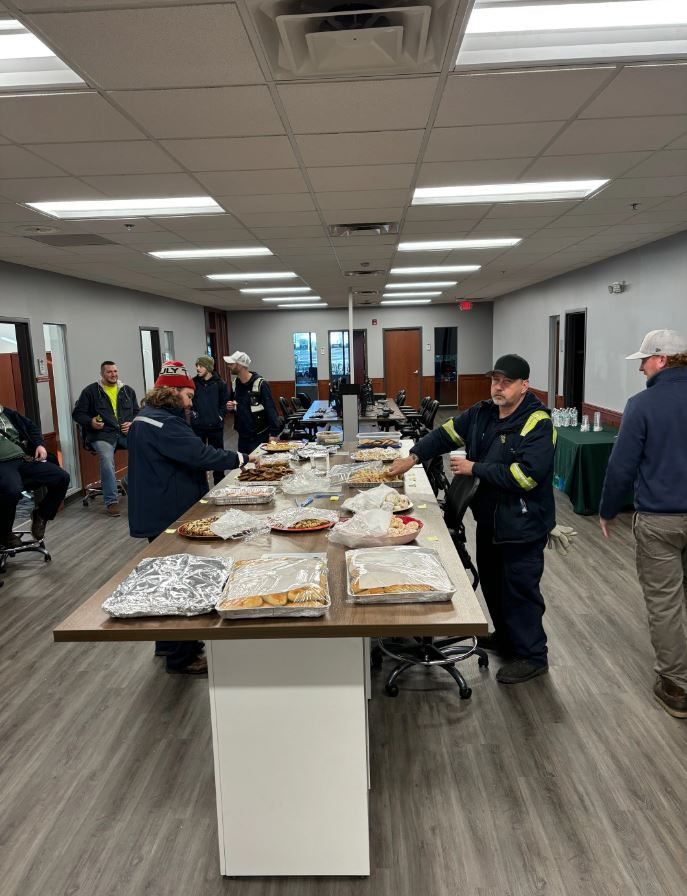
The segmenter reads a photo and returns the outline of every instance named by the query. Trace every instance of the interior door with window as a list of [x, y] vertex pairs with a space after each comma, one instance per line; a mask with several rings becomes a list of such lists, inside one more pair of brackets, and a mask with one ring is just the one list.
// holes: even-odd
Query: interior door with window
[[162, 361], [160, 342], [160, 338], [158, 329], [148, 328], [140, 328], [140, 333], [143, 367], [145, 391], [151, 390], [154, 386], [155, 381], [161, 369]]
[[313, 400], [317, 400], [318, 394], [317, 371], [317, 344], [315, 332], [295, 332], [293, 336], [293, 342], [295, 377], [295, 391], [304, 393]]
[[14, 409], [39, 424], [40, 418], [36, 381], [33, 365], [33, 354], [28, 323], [21, 321], [0, 320], [0, 404]]
[[586, 346], [586, 311], [566, 313], [565, 322], [565, 348], [564, 371], [564, 403], [566, 407], [575, 407], [581, 415], [584, 397], [585, 358]]
[[419, 406], [421, 395], [421, 328], [403, 328], [401, 329], [385, 329], [383, 334], [385, 390], [389, 398], [394, 399], [399, 391], [406, 390], [406, 401], [412, 405]]
[[71, 478], [69, 493], [80, 489], [80, 474], [74, 424], [71, 417], [72, 403], [68, 372], [66, 340], [66, 326], [58, 324], [44, 324], [43, 327], [50, 395], [53, 429], [52, 433], [44, 433], [48, 448], [57, 455], [61, 466], [68, 472]]

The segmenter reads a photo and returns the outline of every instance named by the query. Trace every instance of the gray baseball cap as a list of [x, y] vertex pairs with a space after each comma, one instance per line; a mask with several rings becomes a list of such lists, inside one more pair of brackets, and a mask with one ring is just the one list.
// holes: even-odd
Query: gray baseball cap
[[228, 356], [224, 356], [224, 361], [229, 364], [237, 364], [249, 368], [252, 362], [250, 357], [244, 352], [240, 351], [236, 351]]
[[687, 340], [677, 331], [670, 329], [659, 329], [648, 332], [645, 336], [638, 351], [626, 356], [626, 360], [645, 359], [649, 357], [661, 355], [670, 356], [687, 352]]

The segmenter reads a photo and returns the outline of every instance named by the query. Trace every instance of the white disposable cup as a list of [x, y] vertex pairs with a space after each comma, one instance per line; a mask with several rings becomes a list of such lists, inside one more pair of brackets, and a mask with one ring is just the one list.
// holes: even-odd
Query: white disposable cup
[[466, 459], [466, 449], [459, 449], [454, 451], [450, 452], [450, 458], [455, 458]]

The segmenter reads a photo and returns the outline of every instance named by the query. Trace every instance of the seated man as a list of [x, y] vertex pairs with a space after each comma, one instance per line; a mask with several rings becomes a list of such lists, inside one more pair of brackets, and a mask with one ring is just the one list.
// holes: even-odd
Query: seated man
[[20, 537], [12, 532], [16, 510], [23, 491], [26, 487], [42, 486], [46, 488], [46, 495], [33, 512], [31, 531], [34, 538], [39, 541], [43, 538], [47, 521], [54, 519], [66, 493], [70, 480], [69, 474], [58, 465], [53, 455], [49, 457], [40, 429], [29, 419], [15, 410], [0, 406], [0, 545], [10, 549], [22, 545]]
[[97, 453], [100, 460], [100, 477], [106, 512], [113, 517], [120, 516], [114, 458], [116, 448], [127, 449], [127, 435], [131, 422], [138, 411], [138, 404], [134, 390], [119, 380], [117, 365], [112, 361], [104, 361], [101, 365], [101, 376], [99, 380], [85, 387], [75, 405], [72, 417], [81, 426], [86, 448]]

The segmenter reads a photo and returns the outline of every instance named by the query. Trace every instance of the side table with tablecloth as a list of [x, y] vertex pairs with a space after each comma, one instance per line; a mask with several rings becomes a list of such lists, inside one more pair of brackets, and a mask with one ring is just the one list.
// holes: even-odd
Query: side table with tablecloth
[[[570, 497], [575, 513], [589, 515], [598, 513], [604, 479], [614, 442], [618, 434], [618, 429], [608, 427], [599, 432], [582, 432], [578, 427], [558, 427], [557, 432], [557, 442], [554, 460], [554, 485]], [[631, 495], [627, 501], [631, 504]]]

